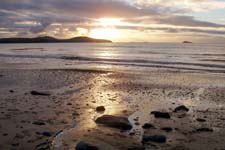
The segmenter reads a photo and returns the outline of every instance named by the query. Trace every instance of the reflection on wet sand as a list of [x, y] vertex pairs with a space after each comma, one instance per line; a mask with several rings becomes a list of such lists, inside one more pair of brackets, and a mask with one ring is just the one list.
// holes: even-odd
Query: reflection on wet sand
[[[126, 115], [127, 109], [125, 102], [121, 100], [122, 93], [115, 92], [114, 90], [106, 88], [106, 86], [115, 82], [115, 79], [109, 78], [110, 73], [102, 75], [97, 76], [92, 80], [93, 82], [87, 88], [80, 91], [82, 96], [77, 98], [77, 93], [73, 94], [72, 99], [79, 100], [80, 107], [85, 107], [82, 113], [79, 117], [79, 120], [76, 120], [76, 124], [70, 126], [57, 135], [53, 141], [53, 147], [57, 149], [61, 149], [63, 147], [68, 144], [67, 149], [74, 149], [74, 141], [78, 141], [77, 142], [85, 140], [88, 141], [94, 141], [94, 143], [103, 144], [101, 145], [107, 146], [108, 149], [117, 149], [113, 145], [112, 141], [108, 141], [108, 143], [106, 139], [104, 143], [101, 138], [106, 136], [104, 132], [108, 132], [109, 135], [115, 132], [119, 132], [116, 134], [120, 135], [120, 132], [114, 129], [108, 129], [103, 126], [99, 125], [95, 123], [96, 118], [105, 114], [114, 115]], [[103, 112], [97, 112], [96, 109], [99, 106], [104, 106], [106, 110]], [[113, 136], [112, 138], [107, 138], [113, 140]], [[116, 143], [113, 144], [116, 145]]]

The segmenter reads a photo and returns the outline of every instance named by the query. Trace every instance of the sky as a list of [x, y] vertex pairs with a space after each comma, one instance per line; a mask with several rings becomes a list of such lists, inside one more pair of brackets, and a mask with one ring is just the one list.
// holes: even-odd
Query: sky
[[15, 37], [25, 37], [48, 36], [52, 36], [58, 38], [71, 38], [77, 36], [89, 36], [95, 38], [102, 38], [109, 39], [115, 42], [180, 42], [185, 40], [204, 43], [225, 43], [225, 0], [142, 0], [0, 0], [0, 38]]

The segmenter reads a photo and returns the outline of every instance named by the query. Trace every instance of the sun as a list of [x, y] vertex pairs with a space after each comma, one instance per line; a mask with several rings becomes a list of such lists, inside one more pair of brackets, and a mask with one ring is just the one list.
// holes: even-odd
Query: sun
[[118, 39], [121, 35], [122, 34], [120, 29], [117, 29], [117, 25], [118, 26], [122, 25], [121, 19], [117, 18], [101, 18], [97, 20], [97, 24], [95, 24], [99, 27], [90, 30], [89, 35], [94, 38], [106, 39], [113, 40], [114, 40]]
[[104, 39], [108, 39], [112, 40], [118, 38], [120, 35], [121, 34], [119, 30], [111, 28], [95, 28], [97, 29], [92, 29], [90, 32], [90, 36], [94, 38]]

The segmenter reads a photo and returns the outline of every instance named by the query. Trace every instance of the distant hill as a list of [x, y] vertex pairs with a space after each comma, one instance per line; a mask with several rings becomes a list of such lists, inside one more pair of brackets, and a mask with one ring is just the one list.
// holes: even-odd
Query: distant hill
[[0, 43], [111, 43], [112, 41], [104, 39], [94, 39], [94, 38], [79, 36], [81, 37], [76, 37], [68, 39], [57, 39], [52, 37], [46, 36], [44, 37], [28, 38], [2, 38], [0, 39]]

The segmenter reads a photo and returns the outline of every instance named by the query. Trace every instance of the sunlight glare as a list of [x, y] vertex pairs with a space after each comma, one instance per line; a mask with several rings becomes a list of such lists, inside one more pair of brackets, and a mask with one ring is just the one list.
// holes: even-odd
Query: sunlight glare
[[110, 28], [96, 28], [98, 29], [94, 29], [90, 31], [90, 36], [94, 38], [107, 39], [111, 39], [111, 40], [116, 38], [120, 36], [120, 31], [116, 29]]
[[101, 18], [100, 17], [99, 22], [102, 26], [113, 26], [120, 25], [122, 23], [121, 20], [122, 19], [114, 18]]

